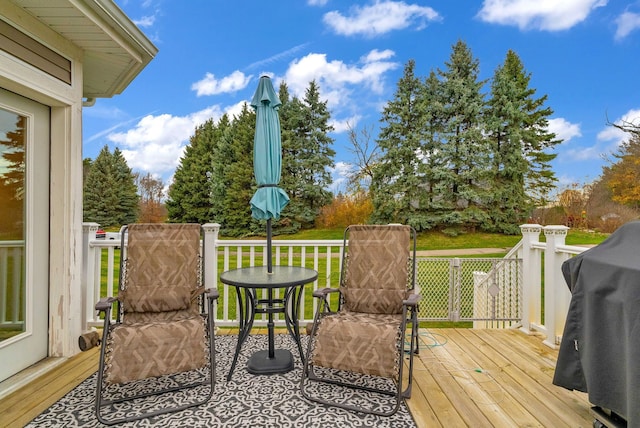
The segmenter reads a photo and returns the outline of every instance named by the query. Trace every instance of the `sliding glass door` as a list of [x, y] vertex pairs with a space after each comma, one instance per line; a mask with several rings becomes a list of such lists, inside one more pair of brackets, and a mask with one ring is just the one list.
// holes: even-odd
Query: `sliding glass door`
[[47, 356], [48, 344], [49, 220], [50, 109], [43, 105], [0, 88], [0, 362], [0, 381], [39, 361]]

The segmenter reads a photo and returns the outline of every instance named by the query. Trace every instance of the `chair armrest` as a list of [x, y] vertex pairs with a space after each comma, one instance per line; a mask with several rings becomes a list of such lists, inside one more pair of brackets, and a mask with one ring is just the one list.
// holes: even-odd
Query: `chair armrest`
[[418, 304], [421, 298], [422, 297], [418, 294], [410, 294], [406, 300], [403, 300], [403, 305], [408, 306], [416, 307]]
[[105, 311], [110, 308], [113, 303], [113, 302], [117, 301], [117, 298], [113, 297], [103, 297], [96, 303], [95, 308], [98, 311]]
[[219, 291], [216, 289], [212, 288], [206, 290], [206, 294], [208, 299], [217, 300], [219, 297]]
[[328, 294], [336, 292], [340, 292], [340, 290], [336, 288], [330, 288], [326, 287], [328, 288], [319, 289], [313, 292], [313, 297], [320, 298], [325, 298]]

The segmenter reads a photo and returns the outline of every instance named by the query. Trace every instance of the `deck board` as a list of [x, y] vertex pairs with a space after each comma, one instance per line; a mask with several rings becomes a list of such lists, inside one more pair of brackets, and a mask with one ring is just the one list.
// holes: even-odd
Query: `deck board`
[[527, 426], [531, 418], [531, 414], [500, 385], [498, 378], [500, 374], [498, 367], [490, 361], [483, 359], [481, 353], [468, 353], [465, 341], [456, 331], [447, 332], [449, 339], [447, 346], [450, 356], [455, 363], [450, 369], [460, 381], [464, 389], [478, 408], [487, 418], [492, 426], [499, 427]]
[[[513, 330], [451, 329], [420, 329], [420, 351], [414, 360], [414, 381], [411, 399], [406, 402], [419, 427], [581, 427], [591, 427], [593, 419], [589, 412], [590, 406], [586, 394], [567, 390], [551, 384], [558, 352], [545, 346], [540, 337]], [[94, 372], [97, 367], [99, 349], [95, 348], [72, 358], [9, 395], [0, 401], [0, 426], [10, 428], [23, 426]], [[217, 334], [234, 334], [238, 329], [221, 329]]]
[[[522, 378], [514, 367], [506, 366], [500, 366], [501, 363], [507, 364], [506, 360], [490, 346], [486, 343], [474, 333], [461, 330], [455, 340], [460, 341], [463, 347], [475, 347], [478, 351], [476, 355], [479, 362], [479, 366], [496, 377], [505, 395], [525, 409], [529, 415], [517, 426], [540, 426], [544, 427], [555, 426], [563, 426], [558, 424], [558, 418], [556, 414], [552, 412], [542, 400], [542, 397], [539, 397], [525, 386], [523, 386]], [[530, 422], [535, 418], [536, 422]]]

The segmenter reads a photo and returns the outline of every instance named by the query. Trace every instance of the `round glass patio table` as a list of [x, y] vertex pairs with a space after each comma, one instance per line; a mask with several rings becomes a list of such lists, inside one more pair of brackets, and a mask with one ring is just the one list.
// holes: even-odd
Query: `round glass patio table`
[[[294, 266], [272, 266], [272, 272], [268, 272], [267, 266], [259, 266], [235, 269], [224, 272], [220, 275], [221, 282], [235, 287], [237, 292], [238, 304], [239, 333], [235, 352], [227, 380], [231, 379], [234, 370], [243, 344], [251, 331], [256, 314], [267, 314], [268, 320], [268, 349], [255, 352], [249, 359], [247, 363], [247, 370], [253, 374], [267, 374], [284, 373], [293, 369], [294, 365], [292, 353], [285, 349], [275, 349], [274, 340], [274, 314], [283, 313], [288, 332], [294, 340], [302, 360], [303, 354], [298, 323], [300, 302], [304, 285], [317, 280], [318, 272], [312, 269]], [[284, 297], [275, 297], [275, 290], [284, 290]], [[259, 290], [265, 290], [266, 298], [259, 296]]]

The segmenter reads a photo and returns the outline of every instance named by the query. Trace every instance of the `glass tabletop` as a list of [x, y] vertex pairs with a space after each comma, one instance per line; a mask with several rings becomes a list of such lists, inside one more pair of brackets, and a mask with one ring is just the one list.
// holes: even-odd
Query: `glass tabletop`
[[296, 266], [281, 266], [272, 266], [272, 272], [269, 273], [266, 266], [260, 266], [241, 268], [231, 270], [221, 273], [220, 278], [221, 282], [226, 284], [240, 287], [259, 288], [276, 288], [289, 287], [309, 283], [316, 280], [318, 276], [318, 272], [312, 269]]

